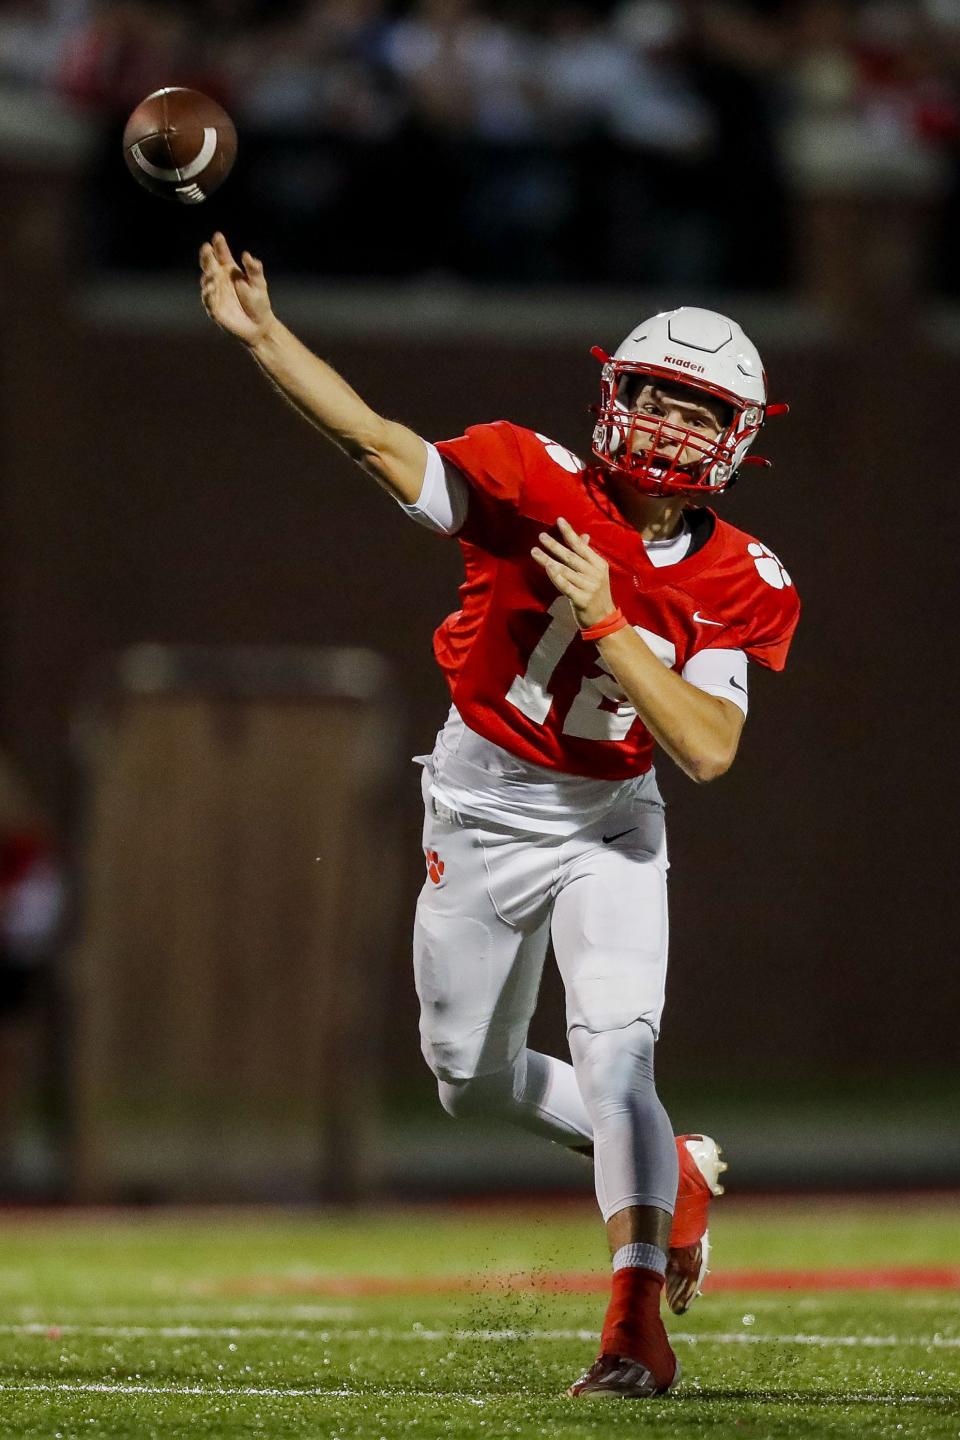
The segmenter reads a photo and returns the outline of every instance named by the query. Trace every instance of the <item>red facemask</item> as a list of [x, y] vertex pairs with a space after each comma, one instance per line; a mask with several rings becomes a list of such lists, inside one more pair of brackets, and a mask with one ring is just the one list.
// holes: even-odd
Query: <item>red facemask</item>
[[[591, 353], [602, 362], [601, 403], [592, 409], [596, 419], [592, 451], [607, 467], [624, 476], [643, 493], [656, 496], [679, 495], [715, 495], [729, 487], [742, 465], [769, 466], [770, 461], [745, 454], [767, 417], [788, 412], [788, 405], [761, 406], [704, 384], [688, 385], [673, 372], [613, 360], [597, 347]], [[619, 397], [629, 376], [648, 382], [668, 382], [672, 386], [682, 383], [692, 399], [720, 401], [730, 418], [717, 436], [708, 436], [698, 429], [672, 423], [664, 417], [641, 413], [624, 404]], [[687, 454], [684, 465], [676, 463], [685, 450]]]

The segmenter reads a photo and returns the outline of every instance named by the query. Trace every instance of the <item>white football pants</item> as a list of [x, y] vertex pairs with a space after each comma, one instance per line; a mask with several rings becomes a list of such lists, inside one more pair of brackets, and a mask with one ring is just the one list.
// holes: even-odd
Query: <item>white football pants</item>
[[[452, 1114], [495, 1114], [572, 1148], [593, 1144], [598, 1200], [605, 1220], [627, 1206], [653, 1205], [672, 1213], [678, 1182], [672, 1127], [655, 1091], [652, 1052], [663, 1008], [667, 952], [666, 853], [663, 805], [652, 778], [625, 796], [599, 820], [566, 837], [532, 834], [450, 813], [432, 801], [428, 771], [423, 775], [428, 876], [418, 902], [414, 938], [415, 979], [421, 1007], [420, 1032], [424, 1057], [439, 1081], [441, 1100]], [[526, 1043], [550, 935], [566, 994], [566, 1016], [573, 1066], [529, 1050]]]

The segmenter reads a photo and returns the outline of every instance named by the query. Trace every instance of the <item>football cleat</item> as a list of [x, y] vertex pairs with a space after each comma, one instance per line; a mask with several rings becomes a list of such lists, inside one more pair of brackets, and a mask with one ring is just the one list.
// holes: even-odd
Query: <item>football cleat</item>
[[569, 1397], [595, 1397], [648, 1398], [668, 1393], [679, 1384], [681, 1376], [680, 1363], [677, 1359], [673, 1376], [667, 1385], [659, 1385], [646, 1365], [641, 1361], [602, 1352], [591, 1366], [566, 1392]]
[[676, 1138], [680, 1169], [677, 1198], [667, 1259], [665, 1293], [670, 1310], [678, 1315], [686, 1312], [699, 1293], [708, 1269], [709, 1253], [708, 1216], [711, 1199], [724, 1193], [718, 1177], [728, 1168], [715, 1141], [704, 1135], [685, 1135]]
[[684, 1247], [671, 1247], [668, 1253], [664, 1293], [669, 1307], [674, 1314], [683, 1315], [701, 1292], [702, 1283], [708, 1273], [709, 1247], [708, 1231], [701, 1240], [692, 1245]]

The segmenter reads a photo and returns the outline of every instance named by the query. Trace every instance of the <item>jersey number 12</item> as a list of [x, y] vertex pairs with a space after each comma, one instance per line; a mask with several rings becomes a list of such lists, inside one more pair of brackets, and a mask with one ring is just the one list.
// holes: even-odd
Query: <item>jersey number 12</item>
[[[577, 640], [579, 628], [567, 598], [560, 595], [550, 609], [551, 622], [530, 656], [525, 673], [516, 677], [507, 693], [506, 700], [535, 723], [544, 725], [555, 700], [548, 685], [571, 644]], [[562, 733], [572, 737], [602, 741], [619, 741], [624, 739], [637, 717], [637, 712], [629, 703], [613, 677], [598, 657], [597, 662], [604, 674], [585, 678], [563, 722]], [[636, 631], [665, 666], [672, 668], [676, 660], [676, 650], [671, 641], [636, 625]], [[604, 699], [615, 703], [615, 709], [601, 708]]]

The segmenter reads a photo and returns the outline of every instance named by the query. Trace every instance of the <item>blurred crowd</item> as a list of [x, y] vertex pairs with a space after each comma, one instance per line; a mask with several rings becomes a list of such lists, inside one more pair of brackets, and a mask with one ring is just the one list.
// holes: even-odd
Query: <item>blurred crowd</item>
[[88, 251], [101, 265], [169, 265], [179, 222], [158, 216], [157, 202], [134, 193], [117, 155], [122, 120], [144, 95], [163, 84], [188, 84], [217, 96], [233, 114], [242, 138], [237, 172], [217, 203], [217, 224], [243, 217], [244, 233], [274, 262], [305, 273], [447, 276], [500, 281], [682, 283], [771, 290], [790, 283], [791, 209], [810, 174], [843, 167], [906, 177], [927, 174], [944, 215], [952, 215], [960, 146], [960, 0], [510, 0], [190, 0], [9, 0], [0, 10], [0, 82], [52, 91], [101, 123], [103, 144], [92, 177]]

